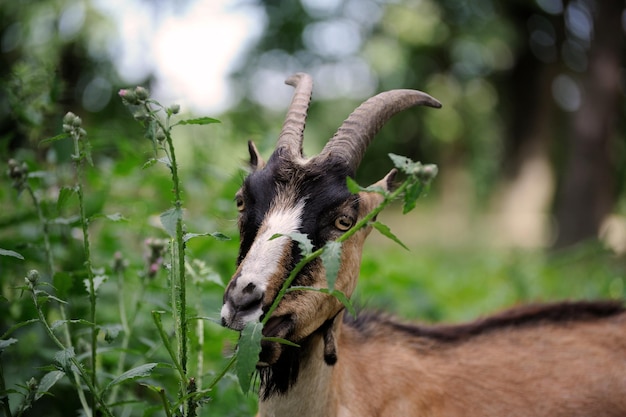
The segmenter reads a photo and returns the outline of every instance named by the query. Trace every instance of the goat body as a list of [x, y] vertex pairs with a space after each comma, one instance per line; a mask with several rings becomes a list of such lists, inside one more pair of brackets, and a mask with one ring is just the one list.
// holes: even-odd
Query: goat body
[[622, 307], [615, 303], [572, 303], [520, 308], [468, 325], [427, 327], [401, 324], [388, 317], [376, 315], [360, 316], [356, 319], [347, 318], [337, 324], [337, 363], [332, 367], [323, 360], [324, 341], [321, 334], [312, 335], [303, 348], [298, 379], [286, 394], [275, 395], [260, 403], [260, 416], [317, 416], [321, 417], [414, 416], [450, 417], [454, 416], [569, 417], [605, 417], [626, 415], [626, 315]]
[[[345, 317], [343, 306], [335, 297], [317, 291], [288, 291], [263, 328], [263, 335], [290, 340], [299, 347], [264, 341], [257, 366], [261, 379], [259, 413], [262, 417], [296, 416], [301, 417], [447, 416], [592, 417], [626, 416], [626, 311], [618, 302], [583, 302], [521, 307], [468, 324], [453, 326], [418, 326], [401, 323], [383, 315], [363, 314], [355, 318]], [[249, 143], [251, 172], [236, 195], [241, 241], [236, 271], [226, 289], [221, 313], [223, 325], [236, 330], [265, 317], [281, 287], [301, 257], [297, 243], [288, 237], [293, 233], [307, 234], [315, 250], [344, 234], [384, 199], [378, 192], [350, 193], [345, 177], [353, 176], [370, 141], [391, 116], [414, 105], [441, 107], [437, 100], [416, 90], [394, 90], [377, 95], [364, 102], [344, 122], [319, 155], [306, 159], [302, 153], [303, 131], [313, 83], [307, 74], [297, 74], [287, 81], [296, 88], [276, 149], [266, 164], [254, 144]], [[341, 262], [334, 288], [351, 297], [357, 282], [363, 245], [371, 226], [355, 232], [341, 247]], [[324, 288], [327, 284], [324, 266], [319, 258], [304, 266], [291, 285]], [[376, 184], [377, 188], [392, 189], [394, 170]]]

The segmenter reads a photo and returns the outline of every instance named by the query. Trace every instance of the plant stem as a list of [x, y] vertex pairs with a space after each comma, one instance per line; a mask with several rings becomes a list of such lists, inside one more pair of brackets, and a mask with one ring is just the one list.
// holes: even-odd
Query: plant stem
[[177, 340], [178, 344], [178, 360], [182, 370], [183, 376], [180, 382], [180, 394], [181, 398], [187, 395], [188, 384], [187, 371], [187, 345], [188, 325], [186, 315], [186, 286], [185, 263], [185, 249], [184, 234], [182, 214], [182, 202], [180, 182], [177, 161], [169, 124], [170, 116], [168, 115], [164, 126], [159, 120], [161, 128], [165, 134], [167, 146], [166, 151], [170, 160], [170, 167], [174, 189], [174, 208], [179, 214], [176, 223], [176, 233], [172, 243], [172, 287], [174, 302], [172, 306], [175, 316]]
[[[87, 217], [82, 184], [84, 162], [86, 155], [84, 151], [85, 145], [83, 142], [81, 150], [81, 135], [77, 130], [73, 130], [71, 135], [74, 141], [76, 155], [74, 156], [76, 169], [76, 192], [78, 197], [81, 223], [83, 236], [83, 240], [85, 259], [85, 266], [87, 273], [89, 288], [90, 311], [91, 333], [91, 385], [97, 389], [96, 367], [97, 357], [96, 358], [98, 329], [96, 322], [96, 297], [94, 281], [94, 276], [91, 259], [89, 232], [89, 220]], [[95, 397], [92, 397], [92, 409], [95, 410], [96, 401]], [[91, 394], [96, 395], [95, 389]]]
[[[43, 213], [42, 206], [33, 189], [27, 182], [25, 188], [32, 200], [37, 212], [38, 218], [42, 228], [42, 233], [44, 241], [44, 248], [46, 256], [48, 272], [50, 277], [51, 282], [53, 282], [54, 276], [54, 258], [50, 242], [49, 233], [49, 224]], [[59, 310], [64, 324], [62, 326], [66, 346], [73, 347], [67, 319], [67, 313], [64, 305], [59, 303]], [[87, 416], [91, 417], [91, 409], [88, 403], [83, 390], [77, 390], [80, 402]], [[80, 386], [80, 377], [75, 371], [72, 375], [75, 381], [76, 386]]]
[[[106, 404], [98, 393], [96, 387], [88, 377], [82, 370], [82, 366], [75, 356], [71, 356], [69, 359], [78, 372], [80, 377], [92, 394], [94, 402], [98, 403], [103, 414], [108, 417], [113, 417]], [[63, 344], [56, 336], [47, 321], [39, 304], [34, 286], [31, 289], [31, 293], [33, 301], [35, 307], [40, 321], [44, 327], [44, 329], [54, 344], [62, 350], [68, 349]], [[78, 383], [76, 386], [77, 391], [81, 391], [82, 389]]]
[[[12, 415], [10, 407], [8, 394], [6, 394], [6, 388], [2, 363], [0, 359], [0, 392], [4, 393], [1, 399], [3, 409], [6, 417], [12, 417]], [[0, 358], [1, 360], [1, 353]]]

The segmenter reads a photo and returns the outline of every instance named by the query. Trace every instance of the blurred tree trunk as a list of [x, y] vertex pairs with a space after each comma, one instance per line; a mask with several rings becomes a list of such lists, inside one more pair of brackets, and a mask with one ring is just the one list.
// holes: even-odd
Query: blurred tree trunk
[[582, 241], [596, 237], [602, 221], [611, 210], [615, 201], [615, 175], [616, 169], [612, 155], [620, 93], [620, 59], [622, 44], [622, 32], [621, 19], [624, 3], [620, 0], [597, 0], [589, 9], [595, 10], [594, 23], [594, 38], [590, 47], [588, 70], [581, 79], [582, 89], [582, 100], [580, 108], [576, 111], [570, 121], [570, 134], [567, 159], [556, 200], [556, 218], [559, 230], [555, 244], [556, 248], [566, 247]]

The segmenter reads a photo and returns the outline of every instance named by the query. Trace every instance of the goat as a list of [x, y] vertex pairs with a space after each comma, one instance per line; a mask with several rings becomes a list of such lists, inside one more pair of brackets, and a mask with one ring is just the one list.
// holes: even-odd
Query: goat
[[[283, 338], [296, 343], [299, 347], [264, 341], [257, 366], [260, 375], [259, 416], [340, 417], [397, 416], [595, 416], [626, 416], [626, 310], [618, 301], [570, 302], [520, 307], [464, 325], [430, 326], [406, 324], [383, 314], [362, 313], [355, 318], [344, 313], [343, 305], [330, 295], [311, 291], [293, 291], [286, 294], [263, 328], [263, 335]], [[265, 163], [252, 141], [249, 146], [251, 172], [236, 195], [241, 240], [237, 268], [226, 289], [221, 314], [223, 325], [241, 331], [246, 323], [262, 319], [301, 255], [296, 243], [286, 235], [295, 232], [307, 234], [316, 249], [341, 235], [381, 202], [382, 195], [371, 192], [349, 193], [345, 177], [353, 176], [369, 143], [385, 122], [395, 114], [417, 104], [440, 108], [438, 100], [416, 90], [395, 90], [381, 93], [367, 100], [348, 117], [319, 155], [306, 159], [302, 152], [303, 133], [313, 82], [307, 74], [296, 74], [286, 81], [296, 89], [273, 155]], [[344, 243], [335, 288], [350, 296], [356, 286], [364, 241], [370, 229], [361, 229]], [[291, 285], [327, 287], [324, 266], [318, 258], [305, 266]], [[376, 184], [390, 190], [394, 175], [394, 170]]]

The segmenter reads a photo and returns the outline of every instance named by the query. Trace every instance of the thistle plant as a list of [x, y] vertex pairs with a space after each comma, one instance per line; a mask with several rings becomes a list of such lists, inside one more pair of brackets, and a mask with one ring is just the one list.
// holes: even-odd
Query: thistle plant
[[161, 394], [167, 412], [182, 416], [196, 417], [197, 409], [206, 394], [198, 393], [197, 378], [189, 375], [188, 363], [189, 359], [188, 345], [189, 321], [187, 310], [186, 244], [189, 239], [201, 236], [211, 236], [217, 239], [227, 239], [222, 233], [187, 233], [183, 218], [183, 210], [182, 187], [172, 134], [172, 128], [182, 125], [204, 125], [220, 122], [215, 119], [207, 117], [177, 120], [173, 118], [181, 110], [178, 104], [166, 107], [150, 97], [148, 91], [141, 86], [134, 89], [124, 89], [118, 92], [123, 102], [131, 111], [135, 119], [144, 125], [146, 132], [146, 137], [152, 142], [154, 155], [143, 167], [148, 167], [160, 162], [169, 169], [173, 186], [173, 195], [172, 207], [160, 215], [161, 224], [169, 236], [169, 254], [170, 262], [168, 268], [170, 287], [170, 301], [173, 315], [176, 347], [172, 345], [162, 322], [162, 311], [153, 311], [152, 315], [162, 341], [168, 352], [179, 377], [179, 389], [178, 402], [172, 407], [162, 392]]

